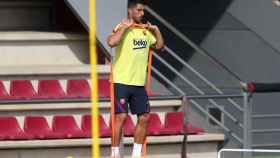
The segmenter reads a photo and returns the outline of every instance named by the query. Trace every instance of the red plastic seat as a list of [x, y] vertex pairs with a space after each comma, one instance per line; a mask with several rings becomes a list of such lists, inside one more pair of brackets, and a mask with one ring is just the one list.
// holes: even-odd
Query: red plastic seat
[[124, 136], [125, 136], [129, 137], [134, 135], [135, 127], [135, 126], [132, 119], [130, 115], [128, 115], [124, 123], [124, 128], [123, 126], [124, 130]]
[[102, 97], [110, 97], [110, 83], [108, 79], [99, 79], [98, 82], [98, 86], [99, 96]]
[[90, 96], [90, 86], [87, 80], [68, 80], [67, 83], [67, 95], [68, 97], [79, 98], [89, 98]]
[[55, 138], [63, 139], [64, 137], [65, 136], [61, 133], [55, 133], [49, 126], [46, 119], [44, 117], [40, 116], [26, 116], [24, 122], [24, 131], [29, 134], [33, 136], [36, 139], [57, 139]]
[[184, 132], [183, 128], [184, 116], [182, 112], [168, 112], [165, 114], [165, 118], [164, 129], [162, 130], [162, 134], [173, 135], [183, 134]]
[[58, 80], [40, 80], [38, 86], [38, 94], [40, 98], [65, 98], [66, 96], [66, 94], [62, 88]]
[[86, 137], [86, 135], [78, 126], [73, 116], [54, 116], [53, 119], [52, 127], [54, 132], [61, 133], [67, 138], [81, 138]]
[[32, 139], [34, 138], [30, 135], [25, 133], [20, 127], [18, 123], [16, 118], [14, 117], [0, 117], [0, 139], [3, 140], [21, 140]]
[[10, 90], [10, 95], [12, 98], [19, 99], [31, 99], [36, 97], [37, 95], [37, 94], [32, 85], [30, 81], [28, 80], [13, 80], [11, 81]]
[[0, 99], [8, 99], [9, 97], [9, 95], [6, 90], [2, 81], [0, 81]]
[[188, 134], [197, 134], [205, 132], [204, 131], [204, 129], [202, 128], [194, 127], [191, 122], [190, 124], [189, 122], [188, 126], [188, 130], [187, 128]]
[[[109, 128], [106, 124], [104, 119], [101, 114], [100, 116], [99, 114], [99, 129], [100, 137], [109, 137], [111, 136], [111, 132]], [[86, 115], [82, 116], [82, 121], [81, 125], [82, 129], [86, 135], [87, 137], [91, 137], [91, 116], [89, 115]]]
[[150, 113], [147, 127], [147, 131], [148, 135], [157, 136], [157, 135], [161, 135], [163, 133], [161, 133], [163, 129], [163, 126], [160, 119], [159, 115], [155, 113]]

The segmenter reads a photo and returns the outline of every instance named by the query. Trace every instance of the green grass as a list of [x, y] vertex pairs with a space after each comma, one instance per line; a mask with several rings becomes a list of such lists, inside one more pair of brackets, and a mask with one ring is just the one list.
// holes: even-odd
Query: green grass
[[254, 156], [251, 158], [280, 158], [280, 156], [272, 155], [271, 156], [269, 155], [265, 156]]

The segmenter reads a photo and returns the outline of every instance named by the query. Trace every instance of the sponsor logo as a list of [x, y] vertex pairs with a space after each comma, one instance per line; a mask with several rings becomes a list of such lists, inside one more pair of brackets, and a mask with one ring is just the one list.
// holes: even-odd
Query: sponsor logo
[[133, 47], [134, 50], [138, 49], [142, 49], [147, 47], [147, 41], [142, 39], [134, 39], [133, 41], [134, 49]]

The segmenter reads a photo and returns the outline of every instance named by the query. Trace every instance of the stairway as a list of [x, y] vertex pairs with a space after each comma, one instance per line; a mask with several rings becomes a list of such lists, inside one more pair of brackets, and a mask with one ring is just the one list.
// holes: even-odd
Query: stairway
[[[235, 72], [230, 69], [221, 61], [216, 59], [212, 52], [210, 52], [202, 47], [203, 41], [207, 38], [207, 34], [216, 26], [222, 28], [228, 27], [225, 25], [219, 25], [219, 21], [227, 7], [230, 5], [230, 1], [201, 2], [187, 1], [175, 3], [172, 3], [172, 7], [179, 8], [171, 12], [166, 10], [171, 6], [169, 5], [153, 1], [148, 4], [146, 15], [149, 20], [160, 27], [166, 42], [166, 47], [164, 52], [157, 54], [158, 58], [154, 58], [155, 67], [166, 76], [189, 96], [196, 95], [231, 94], [241, 94], [239, 83], [240, 77]], [[226, 99], [222, 100], [216, 99], [212, 100], [202, 99], [196, 99], [196, 104], [200, 104], [198, 106], [193, 103], [191, 104], [192, 118], [203, 124], [208, 131], [227, 131], [228, 129], [238, 137], [232, 136], [227, 137], [230, 141], [231, 147], [242, 147], [242, 143], [241, 139], [243, 134], [242, 129], [243, 119], [242, 121], [243, 113], [238, 109], [243, 107], [243, 102], [242, 97], [235, 99]], [[207, 115], [211, 112], [211, 108], [221, 114], [215, 115], [210, 114], [216, 117], [220, 123], [226, 126], [226, 128], [219, 126], [215, 123], [211, 122]], [[160, 15], [167, 23], [157, 18], [153, 11]], [[191, 40], [186, 43], [185, 44], [183, 36], [185, 36]], [[175, 31], [167, 27], [170, 24], [175, 27]], [[174, 32], [181, 32], [183, 35], [177, 36]], [[209, 8], [211, 8], [218, 8], [215, 10]], [[178, 56], [176, 60], [174, 55]], [[202, 110], [206, 111], [207, 113], [200, 111]], [[214, 85], [217, 89], [213, 89]]]
[[[245, 81], [274, 82], [279, 82], [279, 75], [274, 73], [278, 71], [280, 57], [278, 47], [276, 44], [279, 39], [276, 34], [279, 23], [274, 21], [278, 13], [279, 9], [270, 1], [230, 0], [223, 1], [219, 0], [213, 2], [209, 2], [188, 0], [180, 2], [172, 3], [172, 5], [160, 3], [156, 1], [149, 2], [148, 5], [175, 26], [179, 30], [220, 62]], [[278, 103], [279, 93], [273, 94], [255, 94], [253, 97], [253, 147], [260, 148], [272, 148], [279, 147], [279, 141], [276, 139], [279, 135], [275, 129], [279, 128], [277, 115], [279, 111]], [[176, 37], [167, 30], [163, 29], [166, 39], [171, 43], [170, 47], [174, 49], [184, 60], [193, 65], [210, 80], [225, 91], [230, 93], [238, 91], [238, 82], [230, 78], [226, 75], [220, 75], [220, 70], [205, 60], [198, 53], [187, 47], [182, 42], [178, 42]], [[181, 72], [190, 79], [194, 79], [186, 69]], [[228, 111], [241, 118], [234, 109], [226, 107]], [[191, 93], [193, 91], [186, 87], [185, 91]], [[170, 7], [179, 9], [167, 11]], [[157, 20], [151, 19], [154, 23], [158, 24]], [[232, 129], [234, 129], [230, 123], [228, 126]], [[173, 46], [175, 42], [177, 46]], [[180, 64], [177, 68], [180, 69]]]

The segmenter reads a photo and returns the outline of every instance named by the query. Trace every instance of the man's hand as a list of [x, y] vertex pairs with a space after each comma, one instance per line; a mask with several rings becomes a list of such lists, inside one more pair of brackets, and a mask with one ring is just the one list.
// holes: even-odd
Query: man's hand
[[155, 49], [159, 49], [158, 50], [163, 48], [164, 46], [164, 41], [160, 31], [158, 27], [159, 26], [153, 25], [149, 22], [146, 24], [147, 26], [146, 28], [150, 30], [154, 35], [156, 39], [156, 44], [154, 46]]
[[122, 28], [126, 29], [132, 26], [133, 25], [133, 21], [130, 19], [124, 19], [123, 21], [122, 19], [121, 26]]
[[118, 44], [121, 40], [123, 35], [126, 31], [127, 29], [133, 25], [133, 21], [131, 20], [125, 19], [114, 29], [113, 33], [114, 32], [113, 34], [109, 35], [107, 39], [107, 43], [110, 47], [114, 47], [118, 45]]
[[151, 30], [152, 32], [159, 31], [159, 29], [156, 25], [152, 25], [149, 21], [147, 24], [147, 29]]

